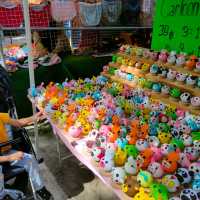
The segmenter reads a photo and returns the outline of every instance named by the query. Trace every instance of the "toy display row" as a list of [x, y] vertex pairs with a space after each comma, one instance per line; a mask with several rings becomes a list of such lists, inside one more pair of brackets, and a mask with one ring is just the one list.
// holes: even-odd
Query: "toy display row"
[[167, 63], [171, 65], [175, 65], [178, 67], [183, 67], [187, 69], [188, 70], [195, 70], [196, 72], [200, 72], [200, 62], [199, 58], [194, 55], [189, 56], [185, 53], [181, 52], [180, 54], [177, 54], [176, 51], [167, 52], [167, 50], [163, 50], [160, 52], [153, 51], [148, 49], [146, 49], [139, 47], [132, 47], [128, 45], [122, 45], [120, 49], [120, 53], [124, 53], [123, 54], [136, 56], [142, 58], [149, 59], [155, 62], [155, 61], [159, 61], [161, 63]]
[[[54, 123], [61, 127], [66, 129], [71, 136], [76, 137], [85, 137], [87, 147], [97, 165], [104, 171], [109, 173], [113, 182], [119, 185], [125, 193], [137, 200], [148, 199], [156, 200], [161, 199], [168, 199], [168, 192], [180, 191], [180, 199], [198, 199], [199, 191], [198, 185], [200, 180], [198, 175], [200, 171], [200, 164], [198, 160], [200, 153], [199, 133], [200, 127], [200, 119], [185, 112], [163, 104], [153, 102], [147, 97], [143, 91], [137, 90], [131, 90], [125, 86], [117, 83], [110, 83], [103, 75], [96, 78], [74, 81], [66, 81], [61, 84], [55, 84], [51, 83], [45, 88], [41, 85], [40, 87], [30, 89], [29, 94], [36, 98], [39, 105], [43, 107]], [[135, 186], [135, 178], [136, 174], [138, 183], [139, 191]]]
[[153, 92], [160, 93], [166, 96], [170, 95], [173, 99], [177, 101], [179, 98], [182, 103], [187, 105], [191, 104], [194, 108], [199, 108], [200, 106], [200, 97], [196, 96], [192, 96], [189, 92], [183, 92], [183, 94], [179, 88], [170, 88], [168, 85], [150, 81], [144, 78], [139, 78], [136, 76], [135, 76], [132, 74], [124, 72], [119, 69], [112, 67], [105, 66], [104, 68], [104, 72], [113, 75], [117, 76], [121, 78], [135, 83], [139, 85], [140, 87], [152, 90]]

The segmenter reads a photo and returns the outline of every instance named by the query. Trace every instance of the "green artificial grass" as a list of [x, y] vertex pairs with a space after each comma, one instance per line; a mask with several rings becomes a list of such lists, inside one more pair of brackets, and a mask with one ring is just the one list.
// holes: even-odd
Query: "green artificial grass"
[[[66, 78], [71, 79], [75, 79], [88, 77], [92, 77], [93, 75], [97, 75], [101, 72], [104, 65], [108, 63], [112, 59], [109, 57], [94, 58], [90, 56], [67, 56], [63, 58], [62, 63], [53, 66], [45, 67], [40, 67], [35, 70], [35, 76], [36, 86], [43, 82], [45, 85], [52, 81], [55, 82], [63, 82]], [[11, 75], [13, 94], [15, 99], [17, 110], [19, 117], [24, 117], [28, 116], [32, 114], [32, 109], [31, 104], [27, 98], [27, 92], [29, 87], [29, 76], [28, 69], [20, 69]]]

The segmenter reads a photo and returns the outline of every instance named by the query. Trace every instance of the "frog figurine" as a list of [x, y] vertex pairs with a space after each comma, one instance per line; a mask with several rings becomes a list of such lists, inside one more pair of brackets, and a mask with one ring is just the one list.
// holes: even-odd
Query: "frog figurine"
[[173, 88], [170, 90], [170, 94], [173, 99], [174, 97], [174, 100], [178, 100], [179, 96], [180, 98], [181, 92], [179, 88]]
[[167, 62], [170, 64], [174, 64], [176, 61], [176, 51], [171, 51], [167, 59]]

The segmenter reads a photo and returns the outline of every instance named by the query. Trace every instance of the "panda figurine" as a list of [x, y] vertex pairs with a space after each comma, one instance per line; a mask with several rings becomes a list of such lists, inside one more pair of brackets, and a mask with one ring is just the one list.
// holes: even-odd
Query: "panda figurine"
[[185, 104], [189, 104], [190, 103], [191, 95], [190, 93], [186, 92], [185, 92], [181, 94], [180, 98], [181, 102]]
[[189, 169], [189, 173], [191, 177], [196, 177], [194, 176], [200, 173], [200, 162], [194, 162], [190, 164]]
[[193, 189], [186, 189], [182, 190], [182, 191], [180, 195], [180, 199], [183, 200], [199, 200], [200, 199], [200, 195], [196, 193]]
[[188, 169], [184, 168], [178, 168], [178, 170], [177, 170], [175, 175], [181, 184], [189, 184], [191, 181], [191, 177], [189, 173]]

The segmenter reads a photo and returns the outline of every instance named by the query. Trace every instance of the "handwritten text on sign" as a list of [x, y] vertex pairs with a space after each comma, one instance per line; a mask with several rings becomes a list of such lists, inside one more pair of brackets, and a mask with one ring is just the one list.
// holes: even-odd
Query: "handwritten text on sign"
[[152, 39], [152, 49], [157, 50], [166, 49], [171, 50], [175, 50], [178, 52], [186, 52], [190, 54], [195, 54], [200, 57], [200, 0], [156, 0], [156, 10], [154, 18], [153, 34]]

